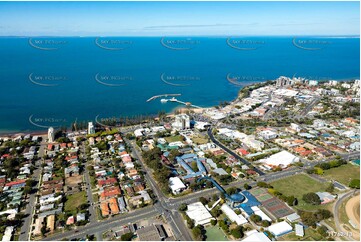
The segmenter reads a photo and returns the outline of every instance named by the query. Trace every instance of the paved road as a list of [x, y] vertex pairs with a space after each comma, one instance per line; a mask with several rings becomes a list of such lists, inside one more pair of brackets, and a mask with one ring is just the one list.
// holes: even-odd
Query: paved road
[[[223, 149], [228, 153], [233, 156], [239, 160], [243, 163], [249, 166], [252, 165], [251, 163], [247, 161], [243, 158], [238, 155], [227, 147], [225, 146], [221, 143], [213, 136], [212, 132], [212, 128], [209, 128], [207, 132], [208, 136], [210, 137], [211, 141]], [[264, 175], [264, 172], [255, 167], [253, 170], [257, 172], [260, 175]]]
[[[34, 193], [29, 195], [28, 202], [25, 209], [24, 214], [28, 215], [24, 220], [23, 224], [20, 230], [20, 233], [19, 240], [22, 241], [30, 240], [32, 223], [35, 210], [36, 197], [37, 193]], [[37, 182], [34, 188], [40, 189], [41, 175], [42, 171], [41, 164], [42, 158], [44, 154], [44, 150], [46, 143], [44, 137], [39, 147], [38, 154], [39, 160], [36, 161], [35, 164], [36, 169], [34, 171], [32, 175], [32, 179]]]
[[[96, 212], [94, 209], [94, 205], [93, 207], [94, 202], [91, 185], [90, 180], [90, 176], [87, 167], [85, 167], [84, 172], [84, 179], [86, 188], [87, 198], [89, 205], [88, 209], [90, 217], [89, 218], [89, 222], [90, 224], [97, 223], [97, 217]], [[81, 158], [86, 159], [87, 159], [85, 151], [85, 146], [84, 141], [81, 148], [81, 149], [83, 157]], [[101, 234], [97, 233], [95, 234], [97, 241], [101, 241], [102, 239], [102, 238]]]
[[68, 240], [76, 238], [80, 238], [84, 237], [88, 234], [95, 234], [99, 233], [100, 234], [105, 231], [110, 230], [123, 226], [155, 216], [159, 214], [153, 207], [146, 207], [146, 208], [135, 210], [127, 214], [115, 216], [116, 217], [110, 217], [109, 219], [94, 223], [85, 225], [84, 227], [78, 228], [79, 233], [73, 230], [67, 231], [53, 235], [41, 240], [46, 241], [50, 240], [53, 241], [58, 241], [66, 238]]
[[[355, 193], [359, 193], [359, 190], [352, 190], [350, 191], [340, 195], [339, 196], [336, 202], [333, 207], [333, 211], [335, 223], [337, 233], [338, 232], [349, 232], [344, 230], [341, 225], [339, 218], [340, 207], [344, 201], [345, 201], [350, 197], [354, 195]], [[342, 238], [344, 238], [348, 240], [354, 240], [353, 238], [347, 237], [346, 236]]]
[[320, 99], [320, 97], [316, 96], [299, 114], [300, 115], [296, 115], [296, 118], [300, 118], [306, 116], [311, 109], [316, 105], [317, 105]]
[[[133, 147], [133, 156], [141, 161], [140, 165], [146, 171], [145, 178], [149, 183], [159, 201], [154, 206], [136, 210], [124, 215], [117, 215], [116, 217], [98, 222], [94, 224], [89, 224], [82, 228], [78, 228], [78, 233], [74, 234], [74, 231], [69, 231], [47, 238], [47, 240], [60, 240], [64, 238], [69, 239], [84, 236], [87, 234], [100, 234], [105, 231], [111, 229], [115, 226], [121, 226], [129, 223], [133, 223], [142, 219], [142, 214], [144, 214], [143, 220], [157, 215], [162, 214], [172, 228], [177, 239], [184, 240], [192, 240], [188, 230], [185, 225], [182, 217], [178, 210], [179, 205], [183, 203], [191, 203], [199, 201], [200, 196], [207, 197], [220, 192], [215, 188], [213, 188], [196, 192], [177, 198], [166, 198], [155, 182], [151, 177], [152, 171], [143, 165], [144, 162], [134, 143], [128, 141]], [[314, 166], [319, 163], [329, 161], [327, 160], [322, 160], [324, 161], [308, 163], [303, 167], [294, 167], [278, 172], [274, 172], [265, 174], [252, 180], [252, 179], [236, 181], [229, 184], [230, 185], [222, 186], [226, 189], [230, 187], [242, 187], [246, 183], [254, 187], [258, 181], [270, 182], [276, 180], [281, 179], [304, 172], [309, 168]], [[128, 216], [125, 219], [124, 216]]]
[[[188, 229], [185, 225], [182, 218], [180, 218], [179, 212], [172, 207], [168, 207], [168, 199], [163, 193], [159, 187], [151, 176], [152, 170], [149, 169], [144, 165], [145, 163], [134, 141], [130, 141], [126, 139], [125, 140], [128, 144], [132, 146], [132, 155], [141, 162], [139, 163], [146, 172], [144, 176], [146, 180], [147, 180], [158, 199], [158, 202], [154, 205], [158, 210], [167, 220], [167, 221], [172, 228], [172, 230], [176, 239], [184, 241], [191, 241], [192, 239]], [[173, 212], [169, 211], [173, 208]]]

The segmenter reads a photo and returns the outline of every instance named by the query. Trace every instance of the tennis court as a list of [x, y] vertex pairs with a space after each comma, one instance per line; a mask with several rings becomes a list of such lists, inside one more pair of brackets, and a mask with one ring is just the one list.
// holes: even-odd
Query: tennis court
[[273, 198], [273, 196], [267, 192], [267, 190], [263, 188], [256, 188], [251, 190], [250, 191], [250, 192], [258, 201], [262, 203], [263, 202]]

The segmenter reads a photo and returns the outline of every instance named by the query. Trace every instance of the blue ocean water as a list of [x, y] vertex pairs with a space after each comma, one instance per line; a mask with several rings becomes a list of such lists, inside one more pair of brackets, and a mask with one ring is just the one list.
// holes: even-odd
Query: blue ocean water
[[[229, 101], [235, 98], [241, 86], [254, 82], [274, 79], [282, 75], [289, 76], [301, 76], [312, 79], [346, 79], [359, 78], [360, 68], [360, 38], [327, 38], [305, 37], [296, 39], [292, 37], [242, 37], [237, 38], [215, 37], [178, 37], [168, 38], [146, 37], [114, 37], [110, 38], [78, 37], [61, 38], [45, 37], [30, 38], [22, 37], [0, 37], [0, 80], [1, 84], [0, 107], [0, 132], [38, 130], [49, 125], [68, 124], [76, 119], [91, 121], [96, 117], [129, 116], [140, 114], [154, 114], [162, 110], [169, 112], [179, 106], [173, 103], [162, 104], [159, 99], [151, 102], [145, 101], [153, 95], [172, 93], [182, 94], [177, 99], [203, 107], [217, 105], [221, 101]], [[240, 85], [233, 84], [227, 80], [227, 76], [237, 79]]]

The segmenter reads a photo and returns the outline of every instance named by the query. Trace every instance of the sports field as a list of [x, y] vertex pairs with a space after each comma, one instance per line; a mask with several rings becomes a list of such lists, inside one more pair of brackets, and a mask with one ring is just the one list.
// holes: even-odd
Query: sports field
[[279, 180], [272, 182], [271, 185], [278, 191], [287, 196], [292, 196], [292, 195], [300, 199], [302, 198], [302, 195], [307, 193], [314, 192], [325, 191], [328, 185], [327, 183], [322, 183], [313, 179], [307, 175], [305, 174], [299, 174], [297, 175], [296, 175]]
[[206, 241], [228, 241], [227, 237], [220, 227], [217, 224], [216, 226], [206, 227], [206, 237], [207, 235]]

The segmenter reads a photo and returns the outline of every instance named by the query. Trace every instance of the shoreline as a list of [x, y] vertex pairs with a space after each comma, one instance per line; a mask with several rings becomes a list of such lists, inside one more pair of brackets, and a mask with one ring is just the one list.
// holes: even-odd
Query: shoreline
[[[24, 135], [29, 134], [33, 136], [36, 135], [40, 136], [41, 135], [47, 135], [47, 130], [36, 130], [22, 131], [18, 130], [20, 131], [3, 131], [5, 132], [0, 131], [0, 137], [10, 137], [20, 135]], [[192, 110], [195, 112], [200, 112], [206, 109], [213, 108], [215, 108], [215, 106], [207, 106], [209, 107], [196, 108], [182, 107], [178, 108], [174, 108], [170, 111], [165, 114], [170, 115], [174, 115], [176, 111], [179, 111], [183, 113], [183, 112], [188, 110]], [[237, 93], [236, 97], [229, 101], [226, 101], [230, 104], [234, 103], [240, 97], [240, 93], [244, 88], [257, 84], [265, 83], [268, 81], [274, 82], [276, 80], [268, 80], [266, 81], [254, 83], [240, 87], [240, 88]], [[347, 78], [331, 79], [334, 80], [344, 82], [353, 81], [359, 78], [356, 78], [352, 77], [352, 78], [349, 77]]]

